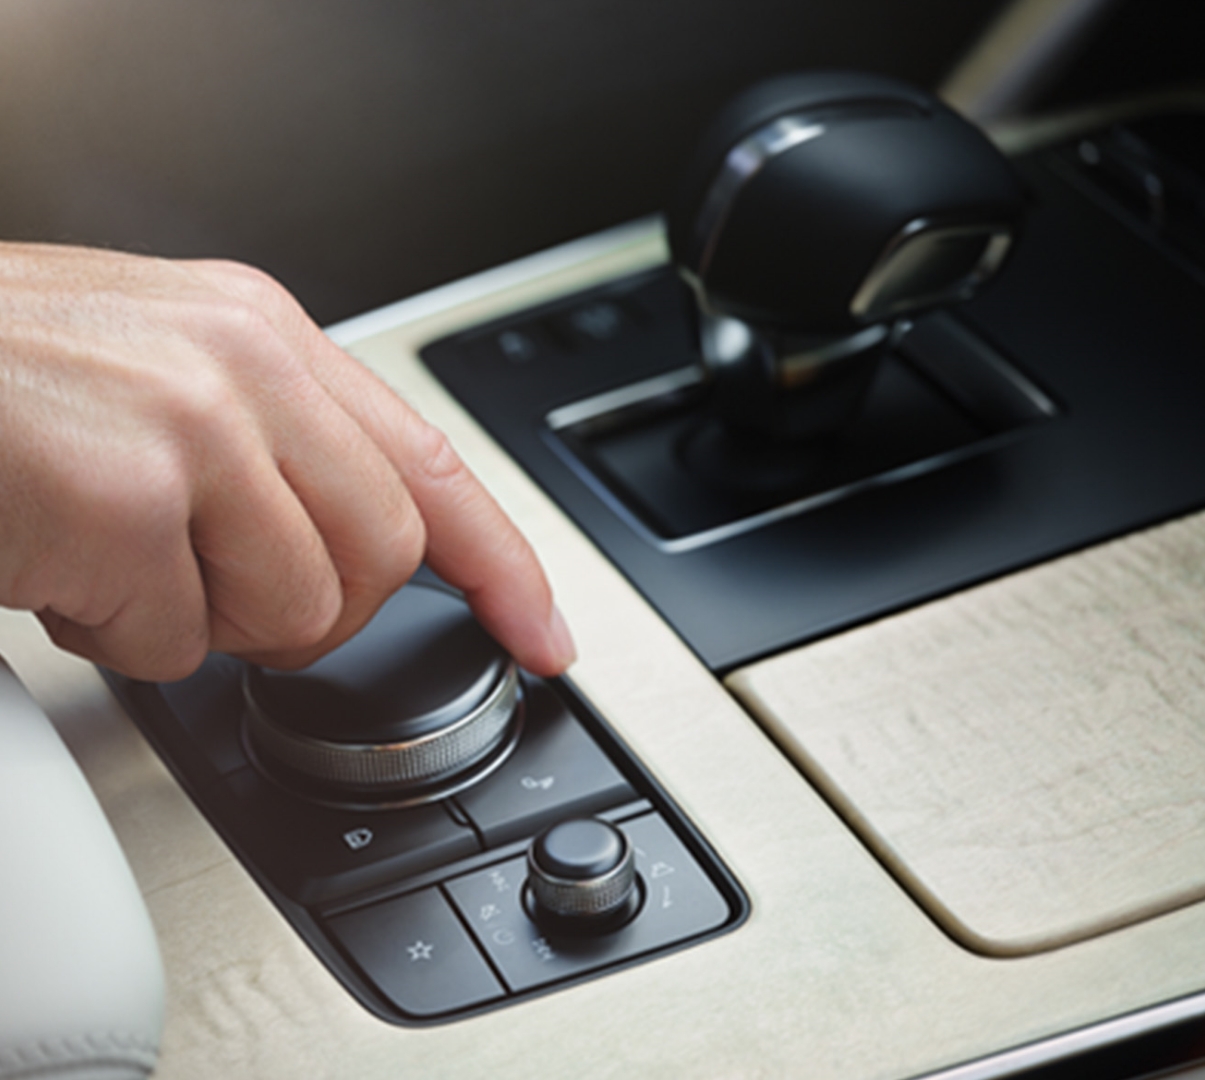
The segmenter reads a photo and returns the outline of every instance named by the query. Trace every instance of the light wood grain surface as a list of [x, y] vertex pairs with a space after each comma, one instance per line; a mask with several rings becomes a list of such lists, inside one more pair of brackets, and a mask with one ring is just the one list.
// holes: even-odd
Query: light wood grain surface
[[1194, 517], [1062, 560], [825, 643], [771, 659], [730, 677], [730, 686], [942, 925], [971, 948], [1004, 955], [1054, 948], [1205, 897], [1205, 523]]
[[[438, 424], [537, 545], [580, 646], [574, 679], [712, 842], [750, 894], [750, 921], [733, 934], [612, 976], [455, 1024], [419, 1029], [386, 1025], [360, 1008], [303, 946], [166, 773], [88, 665], [53, 651], [29, 616], [0, 615], [0, 648], [58, 725], [96, 788], [135, 869], [159, 933], [168, 971], [169, 1017], [160, 1075], [166, 1080], [459, 1078], [671, 1076], [742, 1078], [798, 1076], [862, 1080], [917, 1076], [1205, 988], [1205, 905], [1190, 905], [1057, 950], [1007, 960], [974, 953], [940, 926], [596, 549], [433, 381], [414, 357], [418, 345], [451, 329], [662, 259], [661, 236], [652, 227], [584, 254], [527, 267], [516, 286], [496, 278], [342, 328], [340, 339]], [[907, 678], [906, 663], [868, 664], [861, 630], [821, 646], [828, 700], [850, 703], [868, 727], [888, 728], [894, 713], [892, 690]], [[1004, 608], [975, 592], [960, 606], [960, 620], [988, 624], [997, 657], [1027, 650], [1036, 623], [1057, 639], [1063, 612]], [[1094, 648], [1050, 657], [1045, 683], [1071, 699], [1090, 699], [1104, 672]], [[871, 628], [898, 643], [922, 637], [946, 601]], [[983, 661], [983, 636], [956, 635], [943, 647], [943, 669], [955, 673]], [[967, 732], [989, 727], [995, 705], [980, 696], [961, 718]], [[1076, 592], [1077, 559], [1052, 567], [1048, 588]], [[1169, 677], [1163, 692], [1191, 697], [1197, 688]], [[1141, 556], [1152, 580], [1164, 573], [1160, 555]]]

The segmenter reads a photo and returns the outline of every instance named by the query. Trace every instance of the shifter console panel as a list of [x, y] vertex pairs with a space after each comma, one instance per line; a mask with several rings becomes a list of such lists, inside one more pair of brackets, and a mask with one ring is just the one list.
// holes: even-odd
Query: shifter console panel
[[900, 326], [899, 343], [882, 357], [856, 418], [838, 437], [813, 444], [760, 443], [734, 438], [704, 406], [705, 390], [697, 367], [683, 368], [629, 387], [557, 408], [545, 418], [557, 451], [565, 455], [571, 467], [666, 551], [682, 551], [725, 539], [871, 487], [909, 478], [996, 446], [1035, 423], [1055, 418], [1059, 409], [1046, 394], [985, 341], [944, 311]]
[[706, 408], [691, 296], [671, 268], [620, 281], [442, 339], [422, 351], [428, 367], [603, 550], [714, 672], [726, 673], [751, 661], [1026, 566], [1195, 510], [1205, 503], [1205, 366], [1201, 362], [1205, 323], [1201, 273], [1137, 229], [1068, 168], [1069, 151], [1055, 148], [1013, 162], [1027, 195], [1028, 217], [1008, 261], [990, 287], [952, 312], [921, 316], [882, 366], [855, 425], [821, 452], [802, 447], [792, 456], [726, 447]]
[[[518, 671], [479, 628], [458, 596], [425, 572], [388, 602], [361, 635], [300, 673], [268, 672], [215, 653], [193, 677], [172, 684], [146, 684], [106, 675], [125, 706], [209, 820], [305, 940], [360, 1001], [382, 1018], [398, 1023], [437, 1022], [503, 1004], [679, 948], [738, 925], [748, 905], [734, 880], [678, 810], [567, 682], [542, 680]], [[550, 868], [531, 862], [535, 848], [554, 852]]]

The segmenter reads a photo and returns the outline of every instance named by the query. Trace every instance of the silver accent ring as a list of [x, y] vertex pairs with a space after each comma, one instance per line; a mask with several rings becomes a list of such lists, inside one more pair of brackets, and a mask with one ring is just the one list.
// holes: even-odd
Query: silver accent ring
[[515, 711], [519, 687], [518, 668], [512, 660], [489, 695], [477, 707], [448, 726], [413, 739], [387, 743], [342, 743], [288, 731], [251, 700], [247, 700], [247, 735], [267, 760], [324, 783], [366, 791], [418, 787], [451, 777], [480, 761], [503, 743]]
[[624, 842], [623, 853], [618, 863], [610, 870], [596, 877], [584, 880], [564, 878], [550, 873], [540, 866], [530, 849], [528, 853], [528, 884], [535, 899], [544, 910], [562, 918], [598, 918], [609, 915], [621, 908], [630, 899], [636, 880], [634, 848], [630, 840], [622, 830], [616, 830]]

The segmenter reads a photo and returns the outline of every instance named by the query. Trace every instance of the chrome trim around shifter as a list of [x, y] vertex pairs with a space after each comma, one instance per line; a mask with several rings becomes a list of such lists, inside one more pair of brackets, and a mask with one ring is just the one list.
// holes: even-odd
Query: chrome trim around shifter
[[699, 276], [705, 274], [710, 264], [718, 239], [740, 189], [772, 159], [801, 144], [825, 134], [826, 126], [803, 115], [785, 115], [774, 120], [753, 132], [729, 151], [718, 173], [708, 189], [698, 214], [693, 241], [694, 264], [690, 269]]

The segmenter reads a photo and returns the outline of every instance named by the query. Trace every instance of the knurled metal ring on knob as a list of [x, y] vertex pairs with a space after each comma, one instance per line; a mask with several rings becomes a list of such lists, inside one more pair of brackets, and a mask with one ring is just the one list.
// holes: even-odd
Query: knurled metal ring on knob
[[300, 796], [322, 804], [363, 809], [401, 807], [443, 798], [479, 780], [499, 766], [518, 740], [523, 714], [520, 673], [513, 659], [479, 626], [463, 599], [441, 586], [412, 582], [393, 596], [355, 637], [300, 671], [277, 671], [249, 664], [244, 673], [244, 731], [249, 753], [262, 771]]
[[[402, 793], [430, 790], [442, 798], [463, 785], [448, 786], [440, 783], [460, 776], [500, 748], [507, 738], [517, 708], [519, 681], [517, 667], [511, 662], [488, 697], [467, 715], [444, 727], [410, 739], [387, 742], [337, 742], [301, 734], [277, 723], [251, 700], [246, 715], [248, 733], [260, 756], [325, 786], [365, 796], [375, 793], [398, 795], [391, 803], [402, 803]], [[475, 774], [466, 783], [479, 779]]]
[[641, 893], [633, 846], [624, 831], [611, 823], [592, 818], [580, 818], [561, 822], [547, 829], [534, 839], [528, 851], [528, 877], [527, 886], [529, 911], [537, 921], [550, 922], [566, 932], [610, 931], [628, 921], [640, 906]]

